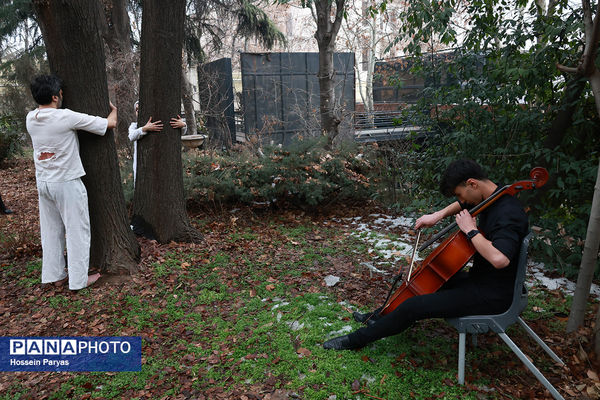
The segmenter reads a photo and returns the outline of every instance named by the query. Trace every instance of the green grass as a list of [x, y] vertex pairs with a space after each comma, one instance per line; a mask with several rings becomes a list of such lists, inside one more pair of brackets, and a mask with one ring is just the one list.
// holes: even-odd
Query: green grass
[[[333, 395], [338, 399], [365, 399], [374, 396], [385, 399], [426, 398], [459, 399], [476, 399], [482, 396], [473, 387], [490, 386], [493, 376], [477, 375], [478, 366], [493, 371], [498, 362], [495, 352], [511, 355], [503, 343], [467, 349], [467, 374], [473, 371], [472, 387], [456, 385], [457, 334], [439, 334], [440, 320], [423, 322], [399, 335], [381, 340], [359, 351], [326, 351], [320, 345], [327, 339], [360, 327], [337, 301], [334, 291], [324, 288], [318, 294], [301, 289], [314, 283], [300, 280], [304, 271], [330, 267], [330, 256], [347, 260], [366, 255], [368, 248], [358, 238], [347, 236], [342, 240], [330, 240], [325, 236], [338, 237], [334, 232], [318, 231], [325, 239], [312, 240], [317, 231], [310, 223], [293, 227], [273, 225], [271, 231], [303, 245], [295, 245], [292, 251], [283, 246], [274, 247], [262, 246], [260, 234], [244, 229], [222, 236], [229, 246], [240, 246], [238, 251], [215, 250], [171, 251], [149, 266], [146, 286], [125, 291], [113, 286], [109, 295], [99, 298], [91, 291], [82, 291], [76, 299], [60, 294], [48, 297], [47, 302], [54, 312], [72, 319], [87, 318], [79, 311], [86, 309], [102, 318], [110, 335], [142, 336], [143, 361], [141, 372], [59, 374], [62, 385], [48, 397], [52, 399], [67, 399], [84, 397], [109, 399], [132, 398], [146, 390], [159, 398], [183, 396], [187, 393], [202, 393], [218, 388], [232, 395], [232, 390], [252, 391], [253, 386], [278, 388], [297, 393], [303, 399], [326, 399]], [[552, 318], [556, 312], [566, 312], [570, 304], [545, 292], [530, 294], [530, 304], [524, 318]], [[15, 382], [0, 398], [4, 400], [35, 397], [35, 390]], [[39, 262], [26, 264], [24, 274], [4, 268], [3, 273], [25, 281], [39, 278]], [[297, 282], [293, 288], [285, 278]]]
[[[446, 386], [444, 379], [454, 380], [454, 367], [449, 367], [448, 362], [454, 363], [455, 352], [448, 338], [436, 338], [420, 347], [415, 347], [414, 331], [383, 340], [361, 351], [334, 352], [323, 350], [319, 345], [333, 333], [349, 326], [357, 328], [358, 324], [348, 321], [346, 312], [332, 299], [321, 293], [310, 293], [292, 298], [285, 298], [285, 286], [278, 285], [279, 289], [270, 292], [259, 290], [258, 296], [250, 297], [249, 291], [226, 294], [203, 289], [191, 298], [183, 294], [166, 293], [163, 298], [148, 302], [137, 296], [126, 296], [121, 310], [124, 318], [121, 324], [141, 330], [162, 324], [185, 326], [193, 329], [193, 335], [184, 340], [173, 335], [173, 340], [161, 344], [161, 354], [146, 358], [141, 372], [99, 373], [77, 373], [49, 398], [56, 399], [78, 398], [89, 392], [93, 398], [121, 398], [127, 390], [140, 389], [159, 380], [165, 388], [163, 395], [177, 395], [180, 390], [175, 373], [202, 378], [195, 381], [195, 388], [199, 390], [220, 385], [226, 390], [234, 385], [249, 387], [270, 377], [276, 382], [275, 387], [301, 392], [304, 399], [323, 399], [335, 394], [339, 398], [360, 398], [351, 385], [357, 380], [365, 393], [386, 398], [405, 398], [407, 393], [413, 393], [417, 399], [445, 393], [441, 398], [476, 398], [459, 386]], [[212, 315], [211, 319], [194, 312], [184, 311], [174, 303], [190, 301], [193, 305], [206, 304], [223, 300], [238, 301], [242, 306], [229, 316]], [[58, 296], [54, 303], [55, 308], [68, 307], [64, 299]], [[431, 368], [434, 358], [447, 360], [435, 368]], [[181, 361], [190, 354], [195, 361], [189, 365]], [[155, 303], [166, 303], [162, 310], [155, 308]], [[416, 356], [430, 361], [411, 362]], [[261, 297], [269, 293], [272, 297]]]

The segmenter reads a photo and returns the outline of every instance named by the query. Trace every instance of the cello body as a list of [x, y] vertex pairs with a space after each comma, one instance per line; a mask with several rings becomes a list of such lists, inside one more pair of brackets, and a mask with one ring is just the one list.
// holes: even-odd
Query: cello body
[[449, 236], [422, 262], [422, 266], [415, 273], [413, 278], [409, 281], [404, 281], [394, 294], [394, 295], [382, 310], [381, 315], [386, 315], [410, 297], [427, 294], [435, 292], [463, 267], [473, 256], [476, 251], [474, 247], [463, 232], [459, 230]]
[[[410, 281], [404, 281], [387, 301], [380, 311], [380, 315], [386, 315], [394, 310], [407, 299], [415, 296], [433, 293], [439, 289], [453, 276], [472, 258], [476, 251], [472, 243], [462, 231], [458, 230], [449, 235], [423, 262]], [[546, 169], [537, 166], [530, 173], [531, 180], [519, 181], [504, 187], [478, 205], [470, 210], [470, 214], [474, 217], [483, 211], [496, 200], [504, 195], [513, 195], [522, 190], [538, 188], [546, 183], [549, 175]], [[456, 222], [444, 229], [419, 248], [419, 252], [432, 243], [443, 234], [456, 227]]]

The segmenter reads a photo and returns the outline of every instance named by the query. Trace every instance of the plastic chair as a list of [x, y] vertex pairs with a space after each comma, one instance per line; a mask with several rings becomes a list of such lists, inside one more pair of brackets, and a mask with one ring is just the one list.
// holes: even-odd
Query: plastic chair
[[524, 321], [519, 315], [527, 307], [527, 289], [524, 284], [527, 266], [527, 251], [531, 234], [530, 232], [523, 240], [519, 256], [512, 304], [505, 313], [494, 315], [477, 315], [446, 319], [446, 321], [455, 327], [459, 333], [458, 383], [464, 385], [465, 351], [466, 333], [474, 334], [473, 341], [476, 345], [476, 334], [485, 333], [491, 330], [497, 333], [511, 349], [552, 395], [556, 399], [564, 399], [560, 394], [511, 339], [505, 332], [506, 328], [517, 321], [525, 330], [550, 356], [553, 360], [562, 365], [565, 364]]

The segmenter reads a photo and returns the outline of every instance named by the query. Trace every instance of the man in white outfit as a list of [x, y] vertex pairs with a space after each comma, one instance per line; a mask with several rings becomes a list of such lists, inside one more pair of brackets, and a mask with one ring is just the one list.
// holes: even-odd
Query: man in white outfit
[[[111, 111], [107, 118], [92, 116], [67, 109], [61, 109], [62, 101], [61, 81], [55, 75], [43, 75], [35, 78], [30, 85], [32, 95], [39, 107], [28, 113], [26, 120], [27, 129], [32, 139], [39, 203], [40, 225], [43, 255], [42, 268], [42, 283], [63, 283], [68, 276], [69, 289], [78, 290], [89, 286], [100, 277], [99, 273], [88, 276], [90, 248], [90, 228], [87, 191], [80, 178], [85, 175], [79, 152], [79, 145], [77, 131], [81, 130], [103, 136], [108, 129], [116, 128], [117, 121], [117, 108], [110, 102]], [[65, 269], [65, 261], [64, 252], [66, 244], [68, 263], [68, 275]]]
[[[133, 156], [133, 167], [134, 185], [136, 180], [137, 164], [137, 141], [139, 140], [149, 132], [158, 132], [162, 130], [163, 126], [160, 120], [158, 121], [152, 122], [152, 117], [150, 117], [147, 123], [142, 127], [138, 128], [137, 122], [132, 122], [129, 127], [128, 132], [129, 141], [133, 142], [134, 149]], [[182, 135], [186, 135], [187, 127], [185, 120], [178, 115], [177, 118], [171, 118], [170, 124], [172, 128], [177, 129], [182, 128]], [[139, 106], [139, 102], [135, 101], [134, 108], [136, 116], [138, 116]]]

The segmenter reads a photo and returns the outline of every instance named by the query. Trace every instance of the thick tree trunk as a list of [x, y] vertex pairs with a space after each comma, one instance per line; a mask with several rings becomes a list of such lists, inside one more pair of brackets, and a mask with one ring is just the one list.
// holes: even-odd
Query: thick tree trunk
[[182, 45], [184, 32], [185, 0], [173, 0], [167, 8], [160, 0], [148, 0], [143, 3], [143, 20], [141, 41], [140, 90], [140, 107], [138, 125], [142, 125], [152, 116], [154, 120], [162, 120], [165, 128], [159, 133], [147, 135], [137, 143], [137, 177], [133, 205], [134, 216], [142, 218], [151, 228], [155, 236], [160, 242], [179, 241], [201, 241], [201, 235], [191, 227], [185, 206], [182, 170], [180, 129], [173, 129], [169, 124], [170, 119], [181, 112]]
[[335, 47], [336, 38], [340, 28], [343, 15], [345, 0], [335, 0], [336, 9], [334, 21], [331, 21], [332, 5], [335, 3], [331, 0], [316, 0], [315, 4], [317, 24], [317, 30], [315, 34], [319, 50], [319, 64], [318, 79], [320, 87], [320, 105], [321, 131], [327, 135], [328, 147], [332, 147], [334, 138], [339, 134], [339, 126], [341, 122], [340, 110], [338, 109], [335, 96], [333, 58]]
[[128, 138], [128, 128], [131, 122], [136, 120], [134, 104], [137, 99], [138, 77], [137, 71], [138, 57], [132, 50], [130, 21], [126, 6], [127, 0], [103, 0], [105, 18], [101, 22], [103, 37], [108, 48], [108, 54], [109, 58], [107, 63], [109, 79], [109, 85], [114, 94], [118, 111], [118, 123], [116, 133], [117, 144], [121, 149], [130, 145]]
[[[32, 2], [44, 37], [50, 67], [63, 81], [64, 106], [77, 111], [93, 115], [107, 116], [110, 110], [103, 46], [98, 25], [103, 13], [99, 2], [84, 2], [73, 0], [42, 0]], [[87, 175], [82, 178], [88, 193], [91, 228], [91, 242], [90, 267], [99, 267], [102, 271], [111, 273], [136, 272], [140, 253], [139, 246], [129, 227], [121, 183], [113, 132], [110, 130], [102, 137], [85, 132], [79, 132], [80, 154]]]

